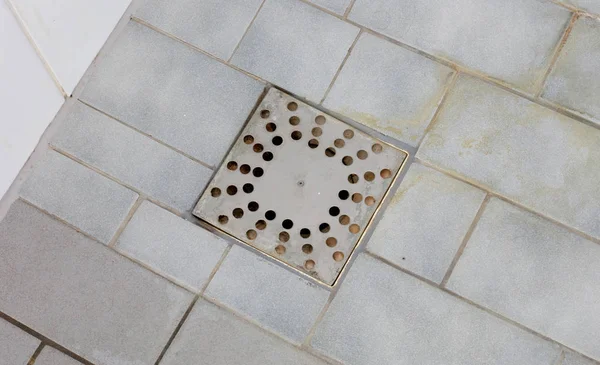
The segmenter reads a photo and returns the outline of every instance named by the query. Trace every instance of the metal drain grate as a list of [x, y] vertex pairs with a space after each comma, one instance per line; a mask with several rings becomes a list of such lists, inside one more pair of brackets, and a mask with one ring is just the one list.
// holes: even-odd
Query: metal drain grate
[[407, 153], [372, 137], [273, 88], [266, 96], [201, 197], [193, 213], [198, 217], [237, 239], [329, 285], [333, 285], [354, 250], [407, 157]]

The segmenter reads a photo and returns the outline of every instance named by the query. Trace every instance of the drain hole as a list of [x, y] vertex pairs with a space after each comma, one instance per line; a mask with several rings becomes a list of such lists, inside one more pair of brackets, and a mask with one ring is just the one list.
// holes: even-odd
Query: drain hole
[[264, 172], [264, 170], [262, 168], [258, 167], [253, 169], [253, 174], [255, 177], [259, 177], [263, 176]]
[[322, 125], [326, 122], [326, 118], [324, 116], [320, 115], [315, 118], [315, 121], [318, 125]]
[[271, 161], [273, 158], [273, 154], [270, 152], [264, 152], [262, 156], [263, 160], [267, 161]]
[[340, 209], [336, 206], [334, 206], [329, 209], [329, 213], [331, 216], [335, 216], [339, 215], [340, 211]]
[[349, 227], [349, 231], [354, 234], [358, 233], [360, 230], [360, 226], [356, 224], [351, 224]]
[[244, 192], [249, 194], [253, 192], [254, 188], [252, 184], [248, 183], [247, 183], [243, 185], [243, 190]]
[[350, 219], [349, 216], [345, 215], [343, 215], [339, 217], [339, 223], [343, 225], [348, 225], [350, 223]]
[[372, 147], [372, 151], [377, 154], [381, 153], [383, 149], [382, 145], [375, 143]]
[[265, 229], [267, 225], [265, 221], [263, 220], [259, 220], [255, 223], [255, 227], [260, 230], [264, 230]]
[[228, 186], [226, 190], [229, 195], [234, 195], [236, 194], [238, 189], [237, 188], [237, 187], [233, 185], [229, 185], [231, 186]]
[[237, 162], [233, 161], [231, 161], [227, 163], [227, 168], [232, 171], [234, 171], [236, 170], [238, 166]]
[[272, 139], [272, 143], [277, 146], [281, 145], [283, 142], [283, 141], [282, 137], [278, 136], [277, 136]]
[[302, 228], [300, 231], [300, 234], [302, 238], [309, 238], [311, 234], [310, 230], [306, 228]]
[[318, 147], [319, 143], [319, 141], [318, 140], [313, 138], [314, 139], [309, 140], [308, 142], [308, 146], [313, 149]]
[[254, 141], [254, 137], [251, 135], [245, 135], [243, 139], [246, 144], [252, 144]]
[[326, 156], [331, 157], [335, 156], [336, 152], [336, 150], [332, 147], [328, 147], [325, 151]]
[[221, 194], [221, 190], [218, 188], [216, 187], [211, 189], [211, 196], [214, 197], [219, 197]]
[[323, 233], [326, 233], [330, 231], [330, 225], [326, 223], [323, 223], [319, 225], [319, 231]]
[[228, 223], [228, 219], [229, 220], [227, 216], [225, 215], [219, 215], [218, 220], [220, 224], [224, 224]]
[[364, 175], [364, 179], [369, 182], [374, 180], [375, 178], [375, 174], [373, 172], [369, 171], [367, 171]]
[[343, 260], [344, 258], [344, 254], [342, 252], [338, 251], [335, 251], [333, 255], [333, 259], [338, 262]]
[[385, 179], [390, 178], [392, 174], [390, 170], [388, 169], [382, 169], [380, 173], [381, 177]]
[[359, 179], [358, 175], [354, 174], [350, 174], [348, 177], [348, 181], [352, 184], [358, 183]]
[[288, 110], [292, 111], [296, 111], [298, 107], [298, 104], [294, 102], [289, 102], [287, 106]]
[[293, 226], [293, 221], [289, 219], [285, 219], [282, 223], [283, 228], [287, 229], [291, 229]]
[[302, 246], [302, 250], [305, 254], [309, 254], [313, 252], [313, 246], [309, 244], [305, 244]]
[[276, 246], [275, 250], [277, 254], [282, 255], [286, 252], [286, 248], [282, 245], [277, 245], [279, 246]]
[[289, 233], [285, 232], [280, 232], [279, 235], [279, 239], [280, 241], [285, 243], [285, 242], [289, 241], [290, 237]]
[[260, 114], [262, 118], [268, 118], [270, 115], [270, 111], [268, 110], [262, 110]]
[[347, 139], [352, 139], [354, 135], [354, 132], [352, 130], [348, 129], [343, 132], [343, 136]]
[[276, 129], [277, 128], [275, 123], [274, 123], [271, 122], [266, 124], [266, 130], [269, 132], [274, 132]]
[[322, 133], [323, 133], [321, 128], [320, 127], [317, 127], [313, 128], [311, 132], [313, 136], [318, 137], [322, 135]]
[[254, 240], [257, 236], [257, 232], [254, 230], [251, 229], [246, 232], [247, 239]]
[[333, 237], [330, 237], [326, 239], [326, 245], [329, 247], [335, 247], [337, 244], [337, 239]]
[[372, 206], [375, 202], [376, 201], [374, 197], [370, 196], [369, 196], [365, 198], [365, 204], [369, 206]]
[[262, 144], [261, 144], [258, 143], [253, 146], [254, 153], [255, 152], [259, 153], [263, 151], [264, 148]]
[[315, 264], [316, 263], [312, 260], [307, 260], [305, 263], [305, 268], [308, 270], [312, 270], [314, 268]]
[[[349, 192], [346, 190], [342, 190], [338, 193], [338, 197], [342, 200], [344, 200], [348, 199], [349, 195]], [[338, 210], [339, 212], [339, 209]]]
[[336, 139], [334, 142], [334, 146], [338, 148], [343, 148], [345, 145], [345, 141], [341, 139]]
[[259, 208], [259, 204], [257, 202], [253, 201], [252, 200], [249, 204], [248, 202], [248, 210], [252, 211], [253, 212], [257, 211]]
[[352, 201], [356, 203], [360, 203], [361, 202], [363, 197], [362, 196], [360, 193], [354, 193], [352, 196]]
[[362, 160], [364, 160], [368, 157], [368, 153], [364, 150], [359, 150], [357, 153], [357, 157]]
[[290, 117], [289, 122], [290, 124], [295, 126], [299, 124], [300, 122], [300, 121], [299, 117], [295, 116], [291, 116], [293, 117]]
[[268, 220], [274, 220], [276, 216], [276, 213], [274, 211], [270, 210], [265, 213], [265, 218]]
[[240, 172], [243, 174], [247, 174], [249, 173], [251, 169], [249, 165], [245, 164], [244, 164], [240, 166]]
[[232, 213], [234, 217], [238, 219], [243, 217], [244, 213], [242, 209], [240, 208], [235, 208]]
[[302, 137], [302, 133], [299, 131], [293, 131], [291, 134], [291, 138], [294, 140], [300, 140]]
[[353, 161], [353, 158], [349, 156], [344, 156], [346, 157], [343, 157], [342, 161], [345, 166], [349, 166], [352, 165]]

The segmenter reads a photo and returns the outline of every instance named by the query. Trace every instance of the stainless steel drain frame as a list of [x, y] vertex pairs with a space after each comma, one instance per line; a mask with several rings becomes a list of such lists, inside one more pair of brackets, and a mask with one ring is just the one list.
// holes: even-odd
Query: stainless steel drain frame
[[368, 134], [281, 91], [271, 88], [261, 102], [203, 193], [192, 213], [221, 233], [274, 259], [297, 272], [332, 288], [338, 283], [351, 259], [375, 220], [392, 187], [401, 174], [409, 158], [409, 152]]

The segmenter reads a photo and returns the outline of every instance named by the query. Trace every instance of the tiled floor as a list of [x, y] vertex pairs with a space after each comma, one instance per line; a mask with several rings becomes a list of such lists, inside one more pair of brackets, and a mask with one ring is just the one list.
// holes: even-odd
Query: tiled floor
[[[33, 171], [23, 171], [18, 196], [7, 196], [1, 201], [8, 211], [0, 223], [0, 365], [283, 364], [483, 364], [592, 365], [600, 361], [600, 0], [492, 0], [304, 0], [164, 1], [146, 0], [132, 7], [54, 122], [39, 147], [44, 156], [32, 161]], [[275, 86], [416, 154], [366, 244], [339, 285], [332, 289], [308, 280], [262, 256], [203, 228], [189, 212], [266, 89]]]

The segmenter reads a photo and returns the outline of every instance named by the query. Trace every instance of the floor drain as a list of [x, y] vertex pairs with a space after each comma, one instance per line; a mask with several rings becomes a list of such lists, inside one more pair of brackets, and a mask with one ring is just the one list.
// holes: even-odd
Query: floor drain
[[407, 158], [406, 152], [376, 139], [273, 88], [267, 94], [194, 209], [195, 215], [231, 236], [328, 285], [333, 285], [370, 223], [385, 195]]

